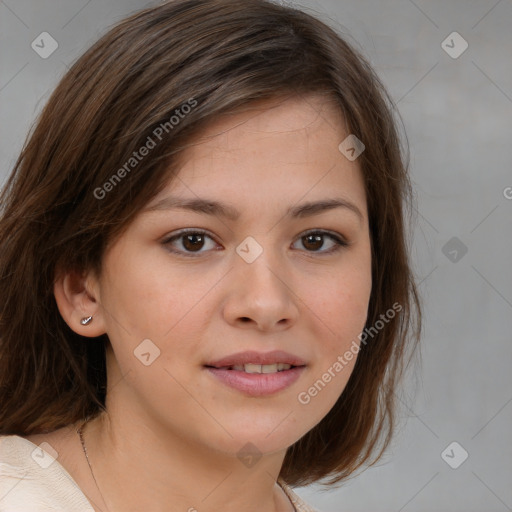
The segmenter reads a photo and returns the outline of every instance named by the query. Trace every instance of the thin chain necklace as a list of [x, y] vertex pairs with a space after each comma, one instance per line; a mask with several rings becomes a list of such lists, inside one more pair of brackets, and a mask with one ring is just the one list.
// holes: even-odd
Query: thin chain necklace
[[[102, 498], [104, 504], [106, 507], [106, 503], [94, 475], [89, 459], [83, 436], [83, 431], [82, 433], [83, 428], [87, 422], [89, 420], [86, 420], [77, 430], [83, 450], [84, 453], [93, 478], [97, 488]], [[108, 506], [107, 509], [108, 511]]]

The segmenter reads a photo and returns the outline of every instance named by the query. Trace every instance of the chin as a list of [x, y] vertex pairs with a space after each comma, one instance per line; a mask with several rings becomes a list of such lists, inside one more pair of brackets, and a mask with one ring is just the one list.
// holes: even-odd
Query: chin
[[[286, 411], [278, 416], [274, 414], [265, 417], [253, 415], [245, 417], [237, 423], [222, 423], [232, 437], [230, 437], [225, 433], [220, 433], [216, 437], [216, 449], [233, 454], [237, 454], [244, 447], [249, 444], [254, 446], [257, 451], [263, 454], [275, 453], [284, 451], [309, 431], [309, 425], [302, 426], [296, 422], [293, 413], [289, 414], [290, 411]], [[206, 433], [208, 445], [212, 443], [211, 431]]]

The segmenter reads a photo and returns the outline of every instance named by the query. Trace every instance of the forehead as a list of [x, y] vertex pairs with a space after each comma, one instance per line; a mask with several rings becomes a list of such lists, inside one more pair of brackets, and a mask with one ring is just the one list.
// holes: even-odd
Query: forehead
[[178, 176], [155, 200], [171, 192], [175, 195], [188, 198], [213, 196], [235, 202], [242, 207], [253, 202], [293, 203], [302, 199], [313, 200], [320, 196], [349, 196], [359, 203], [360, 209], [364, 209], [365, 203], [364, 185], [357, 161], [349, 161], [337, 148], [347, 134], [339, 106], [329, 97], [311, 96], [284, 100], [277, 100], [249, 105], [244, 111], [219, 118], [204, 128], [180, 157]]
[[320, 135], [325, 138], [329, 133], [337, 139], [346, 131], [345, 122], [343, 118], [339, 104], [330, 96], [309, 95], [289, 98], [280, 98], [254, 102], [239, 108], [236, 113], [225, 114], [206, 125], [196, 135], [195, 145], [201, 145], [206, 148], [216, 147], [220, 149], [230, 150], [245, 148], [255, 141], [271, 137], [278, 138], [281, 142], [287, 139], [310, 138]]

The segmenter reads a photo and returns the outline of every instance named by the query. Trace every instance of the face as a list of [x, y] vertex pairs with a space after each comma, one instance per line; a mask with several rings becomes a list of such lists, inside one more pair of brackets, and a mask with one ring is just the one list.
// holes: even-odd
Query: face
[[[256, 110], [226, 117], [209, 126], [184, 154], [178, 177], [153, 199], [105, 254], [102, 273], [94, 285], [112, 350], [108, 355], [108, 372], [123, 375], [107, 400], [133, 419], [216, 450], [234, 453], [250, 441], [263, 453], [286, 449], [316, 425], [331, 409], [342, 392], [355, 363], [355, 356], [340, 367], [339, 357], [356, 344], [366, 320], [371, 287], [371, 254], [365, 190], [357, 160], [349, 161], [337, 148], [347, 136], [337, 109], [323, 98], [310, 98], [258, 104]], [[249, 366], [238, 369], [213, 369], [222, 358], [247, 351], [256, 352], [239, 364], [248, 363], [275, 350], [289, 354], [271, 355], [269, 361], [284, 362], [293, 355], [296, 368], [276, 373], [276, 366], [261, 367], [267, 374], [251, 374], [261, 368]], [[197, 200], [194, 210], [176, 203]], [[224, 209], [211, 207], [213, 202], [223, 205]], [[333, 201], [330, 208], [320, 204]]]

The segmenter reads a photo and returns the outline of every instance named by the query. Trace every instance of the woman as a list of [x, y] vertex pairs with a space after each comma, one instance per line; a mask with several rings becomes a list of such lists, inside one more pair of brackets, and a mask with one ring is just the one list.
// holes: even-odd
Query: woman
[[327, 25], [301, 11], [261, 0], [175, 0], [136, 13], [115, 26], [77, 61], [53, 93], [2, 192], [0, 227], [0, 510], [312, 511], [290, 488], [330, 478], [331, 486], [380, 458], [392, 435], [395, 388], [416, 343], [420, 327], [420, 307], [408, 260], [404, 220], [410, 188], [390, 99], [368, 63]]

